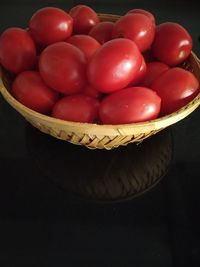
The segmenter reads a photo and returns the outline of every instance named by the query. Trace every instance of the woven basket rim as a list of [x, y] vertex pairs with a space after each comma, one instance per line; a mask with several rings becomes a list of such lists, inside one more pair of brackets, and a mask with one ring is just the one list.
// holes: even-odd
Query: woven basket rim
[[[57, 123], [61, 125], [82, 127], [82, 129], [86, 128], [87, 129], [92, 126], [93, 131], [95, 127], [97, 130], [102, 128], [107, 129], [111, 129], [115, 130], [124, 129], [129, 128], [127, 129], [138, 127], [144, 127], [161, 122], [167, 124], [167, 122], [173, 118], [178, 117], [182, 114], [183, 114], [186, 109], [191, 106], [200, 104], [200, 93], [191, 101], [186, 105], [177, 111], [165, 116], [160, 117], [156, 119], [143, 122], [139, 122], [127, 124], [119, 124], [113, 125], [109, 124], [105, 125], [106, 124], [86, 123], [74, 122], [70, 121], [66, 121], [48, 116], [35, 111], [25, 106], [15, 99], [10, 93], [5, 86], [2, 80], [2, 66], [0, 69], [0, 90], [3, 96], [4, 96], [8, 99], [9, 98], [13, 105], [13, 106], [23, 110], [25, 112], [30, 114], [34, 117], [40, 118], [40, 119], [44, 121], [48, 121], [50, 123]], [[198, 60], [197, 56], [192, 51], [191, 55], [197, 60]]]

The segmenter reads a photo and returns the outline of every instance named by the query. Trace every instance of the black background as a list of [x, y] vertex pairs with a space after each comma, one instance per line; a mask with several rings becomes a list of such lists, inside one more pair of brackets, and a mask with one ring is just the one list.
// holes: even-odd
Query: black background
[[[200, 160], [200, 110], [198, 109], [187, 118], [171, 127], [174, 146], [173, 151], [173, 161], [170, 170], [162, 182], [149, 192], [134, 200], [122, 203], [111, 204], [95, 203], [74, 197], [47, 181], [35, 164], [27, 144], [27, 132], [35, 132], [0, 96], [0, 266], [4, 267], [11, 266], [71, 266], [132, 267], [161, 266], [166, 267], [177, 266], [200, 266], [199, 223], [200, 202], [199, 198], [200, 186], [199, 164]], [[197, 39], [200, 34], [200, 25], [198, 1], [155, 1], [150, 0], [134, 1], [44, 1], [8, 1], [0, 1], [0, 31], [12, 26], [26, 27], [30, 16], [39, 8], [46, 6], [56, 6], [68, 10], [74, 5], [80, 3], [88, 4], [98, 12], [122, 14], [132, 8], [145, 8], [153, 12], [158, 23], [166, 21], [175, 21], [186, 27], [193, 37], [194, 43], [194, 51], [200, 55], [200, 46]], [[75, 169], [79, 164], [80, 158], [74, 162]], [[66, 169], [65, 175], [70, 176]], [[82, 153], [84, 158], [85, 149]]]

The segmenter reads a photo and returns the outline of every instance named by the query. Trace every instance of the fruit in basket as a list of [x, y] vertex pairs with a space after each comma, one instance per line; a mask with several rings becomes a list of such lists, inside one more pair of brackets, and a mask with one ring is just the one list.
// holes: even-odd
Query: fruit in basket
[[146, 10], [142, 9], [133, 9], [127, 12], [129, 13], [126, 14], [141, 14], [146, 15], [155, 25], [155, 18], [153, 14]]
[[57, 91], [65, 94], [69, 94], [80, 93], [87, 82], [86, 79], [86, 68], [87, 60], [85, 56], [81, 50], [74, 46], [65, 42], [59, 42], [49, 46], [44, 50], [40, 56], [39, 63], [39, 70], [42, 77], [46, 84], [50, 87]]
[[78, 5], [74, 7], [68, 13], [72, 16], [74, 25], [73, 28], [73, 34], [88, 34], [89, 31], [96, 25], [100, 22], [100, 20], [97, 14], [93, 9], [88, 6], [84, 5]]
[[0, 62], [3, 67], [7, 70], [13, 73], [19, 73], [26, 70], [33, 68], [36, 62], [36, 50], [35, 45], [28, 32], [20, 28], [9, 28], [3, 32], [0, 38]]
[[151, 87], [151, 85], [155, 79], [156, 79], [163, 73], [169, 69], [169, 66], [164, 63], [156, 61], [151, 62], [147, 63], [145, 76], [141, 82], [140, 83], [141, 86], [147, 87]]
[[130, 39], [135, 42], [141, 52], [143, 52], [149, 49], [154, 39], [155, 31], [155, 25], [146, 15], [134, 13], [131, 13], [121, 17], [115, 24], [114, 29], [113, 27], [112, 37], [115, 38], [120, 38], [118, 37]]
[[72, 36], [66, 40], [67, 42], [75, 46], [81, 50], [85, 55], [87, 59], [90, 59], [97, 49], [101, 46], [99, 42], [97, 40], [90, 36], [86, 35], [79, 35], [77, 34]]
[[88, 80], [91, 85], [95, 88], [101, 92], [106, 93], [110, 93], [121, 89], [127, 86], [134, 78], [137, 74], [140, 68], [142, 61], [142, 57], [135, 43], [130, 40], [126, 39], [119, 38], [109, 41], [101, 46], [94, 55], [89, 62], [87, 72]]
[[143, 56], [142, 57], [142, 62], [139, 70], [137, 74], [138, 75], [134, 77], [134, 78], [129, 85], [130, 86], [136, 85], [140, 83], [144, 78], [146, 75], [147, 66]]
[[192, 48], [192, 39], [190, 35], [185, 28], [184, 28], [179, 24], [171, 22], [166, 22], [161, 24], [156, 27], [156, 32], [154, 41], [152, 45], [152, 48], [154, 55], [158, 60], [163, 62], [171, 66], [175, 66], [181, 63], [190, 55]]
[[35, 13], [33, 15], [29, 23], [29, 29], [32, 36], [35, 42], [42, 47], [44, 47], [50, 44], [57, 42], [63, 41], [69, 37], [72, 33], [73, 25], [73, 20], [71, 16], [61, 9], [53, 7], [47, 7], [40, 9]]
[[161, 114], [164, 115], [169, 114], [179, 109], [189, 103], [199, 92], [199, 83], [192, 73], [186, 70], [176, 67], [177, 68], [172, 68], [168, 70], [165, 72], [155, 80], [151, 86], [151, 87], [160, 97], [162, 101], [161, 108]]
[[94, 123], [98, 116], [99, 101], [96, 99], [89, 96], [79, 94], [77, 95], [67, 96], [58, 101], [55, 105], [52, 112], [52, 116], [59, 119], [71, 121], [76, 122], [81, 122]]
[[161, 100], [159, 96], [153, 91], [147, 88], [141, 87], [130, 87], [125, 89], [124, 89], [107, 96], [104, 98], [100, 105], [99, 112], [100, 117], [101, 121], [105, 124], [126, 124], [130, 123], [147, 121], [158, 117], [160, 110]]
[[88, 34], [94, 38], [100, 43], [102, 44], [112, 39], [112, 33], [114, 26], [114, 22], [104, 21], [97, 24], [97, 25], [92, 28]]
[[26, 71], [19, 74], [18, 74], [13, 83], [12, 88], [12, 93], [17, 100], [26, 106], [35, 111], [42, 113], [47, 113], [51, 110], [58, 99], [59, 95], [59, 94], [47, 86], [43, 81], [40, 76], [38, 72], [34, 71]]
[[154, 119], [162, 115], [168, 114], [179, 109], [195, 97], [199, 91], [199, 83], [192, 73], [176, 67], [188, 57], [192, 48], [192, 39], [188, 32], [181, 26], [175, 23], [162, 23], [156, 27], [154, 15], [145, 10], [139, 9], [130, 10], [127, 14], [118, 19], [115, 23], [108, 21], [101, 22], [95, 11], [86, 5], [78, 5], [71, 9], [68, 13], [58, 8], [48, 7], [38, 10], [30, 20], [29, 27], [26, 31], [19, 28], [10, 28], [3, 33], [0, 38], [0, 63], [8, 71], [17, 76], [12, 85], [13, 96], [24, 105], [38, 112], [51, 115], [56, 118], [79, 122], [114, 124], [141, 122]]

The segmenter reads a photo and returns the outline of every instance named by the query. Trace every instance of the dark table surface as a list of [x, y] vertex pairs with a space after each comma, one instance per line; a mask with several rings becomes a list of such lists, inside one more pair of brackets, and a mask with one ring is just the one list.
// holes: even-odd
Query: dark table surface
[[[142, 267], [200, 266], [200, 221], [199, 217], [200, 207], [200, 149], [200, 108], [185, 119], [169, 128], [173, 144], [173, 158], [169, 170], [161, 182], [148, 192], [137, 198], [127, 201], [109, 202], [93, 201], [85, 199], [64, 190], [48, 179], [41, 167], [45, 167], [56, 179], [56, 164], [51, 160], [57, 158], [54, 150], [46, 144], [62, 142], [41, 134], [32, 127], [0, 97], [0, 266], [44, 266], [53, 267], [68, 266], [72, 267], [89, 266]], [[102, 1], [84, 1], [100, 13], [110, 13], [123, 14], [131, 8], [146, 8], [155, 14], [158, 23], [166, 21], [176, 21], [186, 27], [192, 35], [194, 42], [194, 51], [200, 55], [200, 46], [197, 39], [200, 34], [200, 24], [198, 4], [194, 1], [185, 1], [181, 0], [167, 1]], [[9, 0], [0, 2], [0, 31], [12, 26], [26, 27], [29, 18], [37, 8], [45, 6], [55, 6], [68, 9], [79, 1], [14, 1]], [[90, 153], [86, 149], [69, 144], [63, 144], [66, 149], [66, 156], [63, 150], [57, 150], [59, 159], [63, 169], [57, 173], [67, 179], [73, 178], [73, 167], [79, 175], [84, 177], [84, 173], [80, 163]], [[64, 165], [71, 152], [77, 151], [78, 158], [74, 157], [70, 162], [71, 166]], [[106, 152], [98, 152], [92, 151], [93, 155], [101, 161]], [[112, 158], [118, 150], [105, 155]], [[92, 161], [87, 160], [88, 170]], [[45, 154], [42, 149], [46, 145]], [[39, 166], [35, 159], [39, 160]]]

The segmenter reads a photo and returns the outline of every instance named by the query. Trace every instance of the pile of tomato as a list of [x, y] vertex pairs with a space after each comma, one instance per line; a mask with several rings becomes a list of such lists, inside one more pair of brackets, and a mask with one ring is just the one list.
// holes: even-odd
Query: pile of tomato
[[15, 28], [9, 28], [2, 33], [0, 39], [0, 63], [6, 70], [14, 75], [11, 91], [13, 96], [24, 105], [35, 111], [64, 120], [79, 122], [106, 124], [121, 124], [147, 121], [176, 111], [192, 100], [199, 92], [199, 82], [191, 72], [180, 68], [180, 64], [188, 58], [192, 49], [192, 38], [185, 28], [176, 23], [168, 22], [156, 25], [154, 15], [143, 9], [134, 9], [118, 19], [115, 23], [108, 21], [101, 22], [96, 12], [88, 6], [78, 5], [71, 9], [68, 13], [58, 8], [52, 7], [43, 8], [34, 13], [29, 22], [27, 29]]

